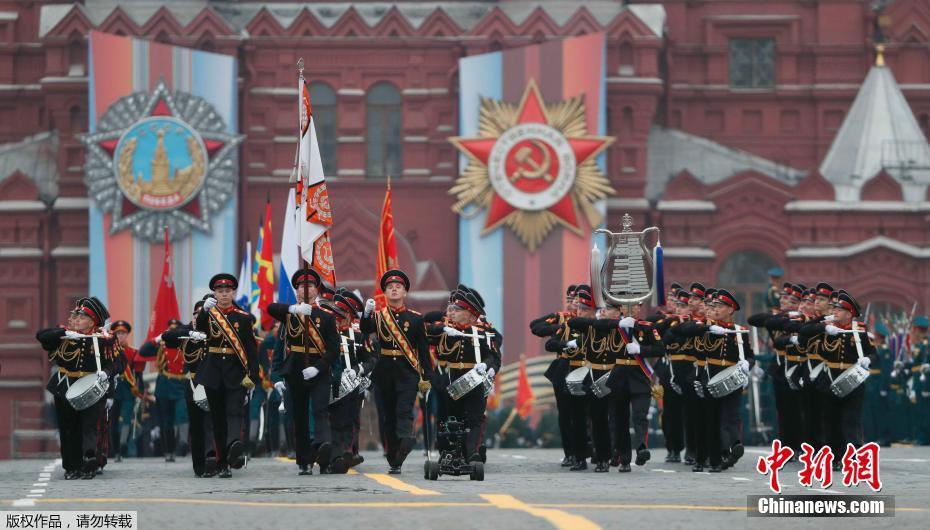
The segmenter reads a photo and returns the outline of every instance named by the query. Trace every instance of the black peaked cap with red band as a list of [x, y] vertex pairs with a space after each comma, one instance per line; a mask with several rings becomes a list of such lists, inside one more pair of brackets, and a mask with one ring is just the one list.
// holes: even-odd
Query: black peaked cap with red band
[[339, 288], [336, 292], [337, 295], [342, 295], [350, 305], [353, 311], [357, 313], [363, 310], [364, 304], [360, 297], [354, 293], [354, 292], [344, 288]]
[[576, 293], [578, 286], [575, 284], [570, 284], [566, 290], [566, 297], [570, 298], [574, 296]]
[[380, 279], [380, 286], [382, 291], [386, 290], [388, 284], [397, 282], [403, 284], [406, 290], [410, 290], [410, 281], [407, 275], [402, 271], [398, 269], [392, 269], [385, 272]]
[[847, 292], [843, 291], [838, 293], [836, 300], [831, 303], [832, 306], [844, 309], [851, 312], [854, 317], [859, 317], [861, 314], [861, 309], [859, 303]]
[[319, 274], [316, 270], [309, 268], [306, 268], [295, 271], [291, 278], [291, 283], [294, 288], [298, 289], [307, 283], [319, 286], [321, 285], [321, 278]]
[[720, 289], [716, 291], [715, 298], [715, 302], [718, 303], [727, 305], [733, 308], [735, 311], [739, 311], [741, 306], [735, 296], [731, 293], [725, 289]]
[[346, 318], [356, 313], [349, 298], [343, 293], [335, 293], [331, 301], [328, 305], [332, 309], [343, 318]]
[[830, 284], [823, 282], [818, 283], [814, 290], [816, 296], [822, 296], [828, 298], [830, 298], [834, 290]]
[[705, 296], [706, 291], [705, 287], [700, 283], [696, 282], [691, 284], [689, 290], [692, 294], [702, 298]]
[[91, 318], [97, 326], [101, 326], [109, 319], [110, 315], [106, 307], [97, 297], [92, 296], [90, 297], [84, 297], [79, 299], [76, 304], [75, 311], [80, 312]]
[[593, 292], [590, 286], [583, 284], [577, 286], [576, 295], [583, 304], [592, 308], [596, 308], [596, 303], [594, 297]]
[[238, 288], [238, 280], [234, 275], [227, 273], [219, 273], [212, 277], [209, 283], [209, 288], [214, 291], [219, 288], [224, 287], [234, 289], [234, 290]]
[[484, 306], [483, 301], [477, 293], [471, 289], [467, 288], [463, 290], [458, 290], [453, 293], [452, 302], [456, 305], [462, 307], [477, 317], [484, 315]]
[[110, 330], [115, 333], [119, 331], [123, 331], [127, 333], [131, 332], [132, 328], [131, 324], [127, 321], [123, 320], [117, 320], [111, 323]]

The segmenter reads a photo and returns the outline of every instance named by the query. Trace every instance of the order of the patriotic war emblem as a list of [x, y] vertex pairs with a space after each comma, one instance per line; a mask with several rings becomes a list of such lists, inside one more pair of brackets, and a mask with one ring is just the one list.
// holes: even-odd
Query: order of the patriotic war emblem
[[85, 180], [90, 195], [102, 210], [111, 215], [110, 234], [130, 228], [136, 237], [153, 242], [159, 241], [166, 226], [172, 241], [190, 235], [191, 228], [210, 233], [210, 217], [225, 206], [237, 188], [238, 176], [238, 145], [243, 137], [228, 133], [223, 119], [211, 104], [202, 98], [180, 91], [171, 92], [162, 81], [150, 93], [138, 92], [120, 99], [107, 110], [97, 124], [97, 132], [81, 136], [87, 152], [85, 164]]

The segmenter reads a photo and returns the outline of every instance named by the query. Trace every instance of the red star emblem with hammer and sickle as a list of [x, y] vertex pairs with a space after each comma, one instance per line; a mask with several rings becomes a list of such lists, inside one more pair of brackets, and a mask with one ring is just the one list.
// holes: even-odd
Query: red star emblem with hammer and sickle
[[458, 149], [487, 170], [494, 189], [488, 210], [484, 231], [490, 231], [518, 210], [549, 211], [563, 224], [577, 233], [582, 232], [574, 191], [576, 170], [608, 147], [613, 141], [612, 137], [577, 135], [568, 136], [552, 127], [552, 120], [535, 82], [531, 80], [527, 86], [517, 110], [515, 122], [496, 137], [452, 138], [452, 142]]

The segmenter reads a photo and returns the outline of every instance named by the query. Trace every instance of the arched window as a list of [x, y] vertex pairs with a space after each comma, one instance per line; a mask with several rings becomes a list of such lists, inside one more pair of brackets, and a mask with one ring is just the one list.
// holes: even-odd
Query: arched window
[[726, 289], [736, 296], [741, 306], [741, 310], [737, 315], [737, 320], [744, 323], [747, 316], [767, 310], [766, 299], [767, 290], [769, 286], [767, 271], [779, 265], [768, 256], [756, 251], [748, 250], [735, 253], [728, 257], [719, 271], [717, 286]]
[[83, 44], [79, 39], [75, 37], [70, 42], [68, 46], [68, 75], [77, 77], [84, 76], [86, 69], [85, 70], [86, 56]]
[[371, 178], [384, 178], [388, 176], [397, 177], [401, 175], [402, 169], [402, 147], [401, 128], [402, 104], [400, 91], [393, 84], [386, 82], [379, 82], [371, 87], [366, 96], [367, 136], [367, 175]]
[[336, 92], [331, 86], [323, 82], [311, 82], [309, 86], [314, 122], [325, 175], [330, 176], [335, 176], [337, 167], [336, 162], [337, 151]]
[[631, 76], [635, 74], [633, 46], [630, 42], [622, 42], [619, 47], [619, 56], [620, 64], [618, 74], [625, 76]]

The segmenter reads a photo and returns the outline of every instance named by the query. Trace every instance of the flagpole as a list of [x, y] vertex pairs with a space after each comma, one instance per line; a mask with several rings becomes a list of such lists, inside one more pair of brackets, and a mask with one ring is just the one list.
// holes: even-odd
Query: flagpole
[[[297, 152], [297, 179], [302, 182], [301, 191], [302, 193], [306, 183], [302, 181], [303, 177], [300, 165], [302, 161], [300, 159], [300, 149], [302, 130], [302, 124], [300, 120], [303, 102], [303, 91], [305, 87], [304, 70], [304, 58], [298, 58], [297, 67], [299, 75], [298, 100], [298, 119]], [[304, 315], [304, 321], [303, 346], [305, 352], [307, 350], [309, 342], [309, 315]], [[310, 267], [304, 255], [300, 250], [300, 238], [298, 237], [296, 242], [302, 264], [301, 268], [306, 269]], [[307, 282], [303, 282], [304, 299], [304, 303], [309, 303], [309, 287]], [[308, 112], [307, 120], [309, 125], [311, 118]], [[299, 198], [295, 197], [295, 200], [302, 200], [303, 198]], [[299, 215], [299, 209], [295, 214]]]

